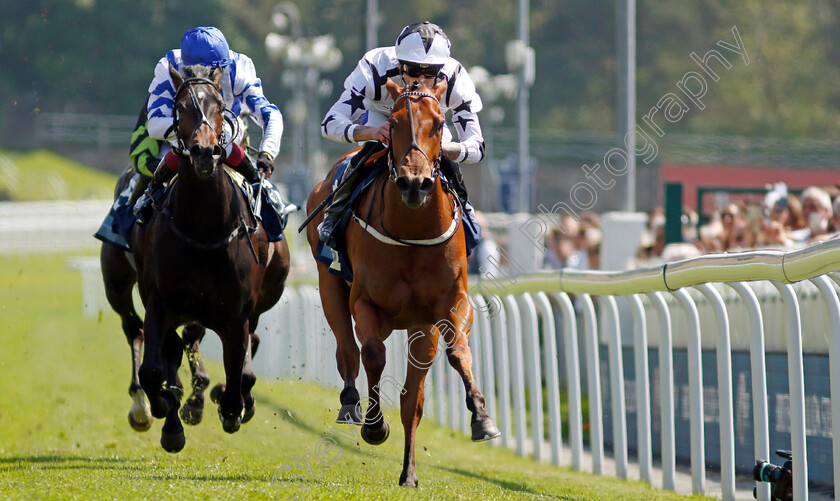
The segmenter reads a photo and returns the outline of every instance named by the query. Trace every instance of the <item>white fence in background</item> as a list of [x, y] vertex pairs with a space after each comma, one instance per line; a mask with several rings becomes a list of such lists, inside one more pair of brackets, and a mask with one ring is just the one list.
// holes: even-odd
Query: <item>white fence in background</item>
[[4, 202], [0, 203], [0, 254], [10, 254], [31, 252], [82, 251], [96, 249], [100, 243], [93, 236], [107, 214], [113, 201], [107, 200], [90, 200], [86, 201]]
[[[516, 279], [522, 293], [474, 296], [475, 317], [471, 338], [476, 379], [503, 434], [498, 443], [537, 460], [584, 470], [582, 393], [588, 394], [589, 451], [592, 473], [605, 474], [605, 415], [623, 417], [611, 420], [611, 442], [616, 475], [628, 479], [628, 434], [635, 434], [639, 479], [653, 484], [652, 420], [659, 421], [662, 487], [674, 491], [676, 471], [675, 389], [673, 351], [680, 346], [687, 350], [691, 483], [693, 493], [707, 493], [707, 441], [704, 436], [704, 422], [719, 422], [720, 493], [724, 500], [736, 499], [735, 448], [735, 417], [731, 360], [733, 343], [732, 324], [740, 327], [735, 345], [749, 350], [752, 383], [751, 422], [755, 457], [779, 463], [770, 450], [765, 353], [768, 345], [780, 348], [787, 354], [789, 390], [789, 436], [793, 453], [794, 499], [808, 500], [808, 467], [805, 388], [803, 372], [803, 326], [807, 326], [812, 351], [828, 344], [831, 388], [830, 415], [840, 416], [840, 306], [837, 276], [829, 272], [840, 267], [840, 239], [793, 252], [761, 251], [705, 256], [660, 267], [616, 273], [570, 271]], [[264, 343], [255, 361], [257, 372], [265, 377], [299, 377], [339, 389], [341, 385], [335, 366], [333, 337], [324, 319], [315, 287], [288, 289], [279, 306], [266, 315], [259, 331]], [[426, 381], [426, 413], [440, 423], [468, 433], [469, 418], [462, 383], [443, 358], [435, 362]], [[384, 376], [402, 382], [406, 367], [406, 333], [397, 331], [386, 341], [387, 363]], [[616, 296], [629, 302], [633, 316], [632, 338], [622, 342]], [[717, 368], [717, 388], [703, 386], [702, 349], [713, 349]], [[569, 440], [561, 441], [560, 379], [569, 395]], [[658, 406], [653, 406], [648, 351], [658, 347]], [[629, 342], [634, 354], [635, 382], [626, 382], [621, 349]], [[840, 441], [833, 441], [833, 477], [840, 479]], [[398, 388], [384, 386], [383, 403], [398, 405]], [[717, 395], [717, 416], [711, 416], [703, 407], [711, 392]], [[601, 345], [608, 351], [608, 379], [602, 380]], [[770, 485], [757, 483], [759, 499], [769, 500]], [[628, 432], [625, 417], [632, 407], [637, 428]], [[840, 437], [840, 418], [830, 423], [831, 436]], [[602, 409], [601, 394], [609, 391], [609, 407]], [[366, 386], [363, 369], [357, 385], [364, 395]], [[547, 420], [543, 418], [542, 388], [546, 396]], [[525, 391], [530, 395], [530, 408], [526, 409]]]
[[[607, 474], [605, 449], [611, 447], [616, 476], [628, 479], [630, 439], [634, 439], [640, 480], [653, 484], [653, 455], [661, 456], [662, 488], [675, 490], [677, 435], [675, 409], [686, 399], [692, 492], [707, 493], [707, 429], [712, 421], [719, 427], [720, 494], [724, 500], [736, 499], [735, 421], [747, 415], [754, 445], [754, 457], [781, 463], [770, 455], [770, 433], [781, 430], [789, 436], [793, 457], [794, 500], [808, 500], [808, 473], [810, 462], [805, 439], [815, 433], [807, 427], [803, 354], [826, 349], [829, 355], [830, 389], [825, 422], [833, 439], [830, 455], [834, 479], [840, 479], [840, 423], [840, 413], [840, 280], [833, 270], [840, 269], [840, 239], [789, 252], [759, 251], [704, 256], [658, 267], [620, 272], [573, 271], [517, 277], [515, 295], [490, 285], [482, 287], [483, 295], [473, 295], [475, 316], [470, 342], [474, 358], [474, 372], [490, 413], [496, 418], [503, 435], [493, 443], [581, 472], [588, 461], [594, 474]], [[325, 321], [316, 287], [302, 286], [288, 289], [278, 305], [262, 317], [258, 332], [263, 341], [254, 363], [259, 377], [301, 378], [339, 389], [342, 385], [335, 367], [335, 340]], [[426, 416], [468, 434], [469, 422], [463, 386], [443, 357], [434, 363], [426, 382]], [[767, 395], [769, 346], [785, 352], [788, 387], [783, 422], [770, 431], [771, 411]], [[746, 413], [734, 405], [732, 366], [734, 349], [748, 350], [752, 398]], [[406, 332], [395, 332], [386, 343], [387, 363], [383, 377], [402, 382], [406, 367]], [[674, 358], [678, 348], [686, 351], [687, 391], [676, 391]], [[717, 387], [704, 386], [704, 350], [714, 350]], [[629, 303], [633, 318], [633, 333], [621, 333], [617, 297]], [[561, 380], [568, 395], [569, 440], [561, 440]], [[622, 347], [632, 346], [635, 381], [626, 381]], [[583, 394], [588, 395], [589, 452], [584, 449]], [[398, 406], [398, 387], [383, 386], [384, 405]], [[658, 373], [651, 378], [648, 355], [652, 347], [658, 351]], [[202, 350], [209, 356], [219, 355], [218, 344], [211, 335]], [[758, 499], [769, 500], [770, 485], [758, 482]], [[703, 409], [712, 394], [716, 397], [717, 416]], [[367, 387], [363, 369], [357, 384], [364, 399]], [[658, 450], [654, 452], [653, 421], [659, 424]], [[627, 431], [630, 413], [635, 417], [636, 430]], [[543, 418], [543, 387], [548, 417]], [[608, 431], [603, 424], [607, 415], [612, 423]], [[608, 393], [608, 405], [602, 404], [602, 395]], [[530, 396], [530, 408], [526, 408], [526, 389]]]

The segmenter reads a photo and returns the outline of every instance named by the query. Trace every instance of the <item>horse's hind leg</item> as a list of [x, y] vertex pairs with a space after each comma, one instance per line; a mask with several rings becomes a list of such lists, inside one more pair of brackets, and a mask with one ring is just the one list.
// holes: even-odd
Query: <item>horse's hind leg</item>
[[349, 308], [349, 289], [346, 283], [338, 277], [329, 273], [325, 265], [318, 263], [319, 273], [319, 291], [325, 316], [334, 334], [336, 341], [336, 358], [338, 370], [344, 383], [344, 387], [340, 395], [341, 408], [335, 422], [344, 423], [362, 424], [361, 414], [358, 409], [360, 398], [355, 383], [360, 367], [360, 351], [355, 339], [352, 328], [351, 315]]
[[471, 368], [472, 364], [472, 357], [468, 342], [472, 320], [472, 310], [465, 295], [449, 313], [449, 321], [454, 329], [444, 329], [443, 333], [447, 348], [446, 352], [449, 364], [458, 372], [464, 382], [466, 393], [466, 405], [472, 414], [471, 421], [471, 437], [473, 441], [485, 441], [499, 436], [501, 433], [494, 421], [485, 410], [485, 400], [476, 385]]
[[132, 293], [133, 287], [137, 279], [137, 275], [128, 260], [123, 250], [112, 244], [105, 242], [102, 246], [100, 254], [100, 262], [107, 299], [113, 310], [118, 313], [121, 319], [122, 328], [131, 349], [132, 361], [131, 383], [128, 392], [134, 401], [128, 414], [129, 424], [137, 431], [146, 431], [151, 427], [152, 417], [150, 408], [140, 384], [138, 373], [141, 360], [141, 351], [143, 343], [143, 322], [135, 310]]
[[207, 330], [199, 324], [191, 323], [186, 326], [183, 331], [183, 340], [191, 373], [191, 379], [192, 393], [185, 403], [181, 408], [180, 415], [184, 422], [191, 425], [196, 425], [201, 422], [203, 416], [204, 400], [204, 392], [209, 384], [209, 377], [205, 370], [199, 350], [199, 346]]
[[[223, 345], [223, 354], [226, 377], [226, 382], [223, 389], [215, 400], [219, 402], [219, 415], [223, 425], [223, 429], [228, 433], [234, 433], [239, 430], [242, 420], [243, 406], [242, 387], [243, 368], [245, 364], [246, 352], [249, 348], [250, 342], [247, 318], [239, 322], [233, 322], [223, 333], [219, 332]], [[217, 386], [211, 394], [216, 393], [219, 386]]]
[[242, 418], [242, 423], [247, 423], [253, 416], [255, 412], [255, 401], [251, 391], [256, 381], [256, 376], [253, 370], [252, 362], [252, 358], [256, 350], [255, 344], [259, 344], [259, 338], [254, 334], [250, 334], [248, 338], [249, 342], [249, 348], [246, 348], [241, 381], [241, 391], [244, 408], [244, 412]]
[[[168, 391], [176, 397], [178, 403], [183, 393], [181, 384], [178, 378], [178, 370], [181, 364], [184, 350], [184, 344], [173, 328], [166, 333], [163, 345], [163, 360], [165, 368]], [[178, 452], [183, 449], [185, 442], [184, 429], [179, 419], [177, 403], [169, 408], [161, 433], [161, 446], [168, 452]]]
[[[254, 333], [249, 334], [250, 350], [246, 349], [246, 357], [243, 364], [242, 375], [242, 397], [244, 408], [241, 423], [247, 423], [252, 418], [255, 412], [255, 400], [250, 391], [253, 387], [256, 381], [256, 376], [253, 370], [252, 360], [256, 352], [261, 339]], [[226, 389], [226, 384], [217, 384], [211, 391], [211, 400], [219, 406], [223, 394]], [[252, 319], [250, 324], [255, 330], [256, 326], [256, 320]]]

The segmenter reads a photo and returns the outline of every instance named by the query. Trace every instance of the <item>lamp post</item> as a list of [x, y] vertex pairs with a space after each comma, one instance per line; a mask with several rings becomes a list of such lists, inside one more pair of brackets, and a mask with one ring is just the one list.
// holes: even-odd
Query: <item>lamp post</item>
[[533, 83], [535, 75], [535, 56], [533, 48], [529, 47], [528, 26], [528, 0], [519, 0], [518, 25], [518, 39], [507, 43], [506, 50], [506, 61], [509, 71], [517, 74], [519, 79], [518, 108], [517, 118], [519, 153], [518, 157], [519, 179], [519, 212], [530, 212], [530, 188], [527, 181], [529, 177], [530, 164], [528, 138], [529, 121], [528, 116], [528, 98], [529, 88]]
[[[477, 89], [485, 106], [485, 111], [488, 115], [488, 123], [492, 126], [497, 126], [503, 121], [505, 114], [504, 109], [495, 103], [502, 99], [514, 100], [517, 96], [519, 84], [517, 75], [511, 74], [491, 75], [484, 67], [475, 66], [468, 69], [469, 74]], [[486, 150], [485, 159], [490, 162], [490, 169], [486, 171], [492, 176], [482, 176], [482, 201], [485, 205], [485, 210], [498, 210], [506, 208], [501, 199], [502, 184], [508, 181], [503, 178], [494, 147], [493, 131], [487, 128], [484, 135]]]
[[[312, 179], [318, 166], [314, 159], [319, 158], [318, 125], [320, 119], [318, 107], [318, 99], [331, 91], [329, 81], [319, 79], [321, 72], [335, 70], [341, 63], [342, 55], [331, 35], [303, 37], [299, 8], [292, 2], [285, 1], [279, 3], [274, 7], [271, 17], [272, 23], [280, 33], [271, 32], [266, 35], [265, 46], [270, 61], [283, 64], [288, 71], [284, 71], [281, 79], [282, 85], [292, 91], [292, 99], [285, 104], [284, 110], [292, 125], [292, 158], [293, 168], [302, 170], [307, 188], [312, 184]], [[285, 32], [291, 35], [280, 34]]]

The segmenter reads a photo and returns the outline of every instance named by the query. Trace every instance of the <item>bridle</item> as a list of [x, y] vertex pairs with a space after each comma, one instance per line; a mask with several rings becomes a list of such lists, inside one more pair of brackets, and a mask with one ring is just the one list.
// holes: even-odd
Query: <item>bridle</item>
[[[440, 106], [440, 103], [437, 97], [430, 93], [419, 91], [407, 91], [398, 96], [394, 101], [395, 105], [401, 99], [406, 98], [406, 107], [409, 125], [410, 125], [411, 143], [401, 157], [399, 162], [394, 162], [393, 146], [393, 140], [390, 141], [389, 148], [391, 161], [389, 165], [389, 173], [392, 181], [396, 181], [397, 175], [397, 166], [402, 164], [409, 152], [414, 149], [418, 150], [429, 162], [433, 162], [428, 155], [416, 142], [416, 136], [415, 127], [411, 105], [410, 97], [431, 98]], [[438, 176], [442, 150], [435, 159], [432, 170], [432, 181], [436, 180]], [[389, 136], [393, 138], [393, 125], [389, 122]]]
[[[237, 216], [239, 224], [228, 236], [212, 243], [202, 243], [190, 237], [180, 230], [175, 223], [174, 217], [168, 207], [154, 205], [156, 209], [166, 216], [174, 233], [186, 243], [196, 248], [204, 250], [213, 250], [225, 246], [238, 237], [245, 236], [255, 259], [259, 261], [256, 251], [250, 238], [250, 234], [255, 233], [258, 229], [258, 224], [252, 227], [247, 224], [242, 213], [241, 203], [236, 203], [238, 211]], [[193, 87], [197, 85], [209, 85], [218, 92], [221, 98], [221, 89], [211, 80], [203, 77], [191, 77], [184, 80], [177, 90], [173, 99], [176, 103], [183, 91], [188, 92], [193, 106], [201, 115], [201, 120], [199, 124], [194, 130], [190, 141], [195, 137], [202, 125], [206, 124], [215, 135], [220, 146], [224, 148], [224, 127], [221, 133], [217, 133], [213, 126], [209, 121], [199, 103]], [[178, 124], [179, 120], [177, 106], [173, 110], [173, 126], [182, 156], [188, 156], [189, 152], [180, 134]], [[225, 121], [229, 119], [223, 114], [227, 111], [225, 101], [221, 99], [222, 105], [221, 112]], [[235, 120], [231, 123], [233, 132], [231, 142], [236, 135], [234, 126]], [[228, 176], [235, 191], [237, 188], [232, 179]]]
[[[221, 89], [210, 79], [203, 77], [191, 77], [184, 80], [177, 90], [173, 99], [176, 103], [183, 92], [188, 92], [193, 106], [201, 115], [199, 124], [194, 130], [190, 142], [195, 137], [202, 125], [207, 125], [216, 137], [217, 141], [223, 149], [226, 145], [225, 131], [223, 126], [221, 133], [217, 133], [213, 125], [209, 121], [199, 103], [194, 91], [193, 87], [197, 85], [209, 85], [218, 92], [221, 98]], [[179, 113], [176, 105], [173, 110], [173, 122], [172, 129], [174, 129], [179, 149], [181, 154], [185, 155], [189, 154], [186, 144], [181, 136], [179, 128]], [[227, 117], [224, 113], [228, 112], [224, 99], [221, 99], [221, 113], [224, 120], [230, 122], [233, 132], [230, 142], [236, 137], [236, 132], [237, 122]]]
[[[359, 216], [355, 209], [351, 212], [355, 221], [367, 232], [381, 242], [390, 245], [401, 246], [432, 247], [440, 245], [450, 240], [458, 230], [461, 223], [461, 208], [456, 196], [452, 211], [452, 221], [446, 231], [437, 237], [429, 239], [405, 239], [395, 236], [382, 225], [382, 232], [379, 231]], [[395, 105], [400, 99], [407, 98], [406, 104], [408, 119], [410, 125], [411, 143], [409, 147], [403, 154], [398, 164], [393, 161], [393, 140], [389, 145], [389, 155], [391, 160], [389, 166], [390, 181], [396, 181], [396, 165], [401, 165], [408, 153], [413, 149], [417, 149], [427, 160], [431, 161], [427, 153], [417, 144], [415, 127], [409, 97], [431, 98], [440, 106], [440, 101], [432, 94], [420, 91], [406, 91], [395, 98]], [[432, 171], [432, 181], [436, 180], [439, 174], [442, 150], [435, 159]], [[367, 218], [369, 222], [375, 197], [371, 197], [370, 206], [368, 210]], [[384, 221], [384, 205], [380, 204], [380, 221]], [[384, 199], [385, 182], [383, 180], [381, 197]], [[391, 124], [389, 132], [394, 132]]]

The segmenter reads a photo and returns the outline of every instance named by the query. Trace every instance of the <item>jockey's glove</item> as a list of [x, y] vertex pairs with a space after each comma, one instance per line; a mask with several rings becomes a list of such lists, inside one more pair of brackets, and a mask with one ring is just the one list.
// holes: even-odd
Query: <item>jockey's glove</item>
[[274, 169], [274, 158], [268, 153], [263, 151], [258, 154], [257, 161], [257, 166], [258, 170], [265, 172], [266, 178], [270, 177]]

